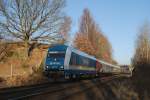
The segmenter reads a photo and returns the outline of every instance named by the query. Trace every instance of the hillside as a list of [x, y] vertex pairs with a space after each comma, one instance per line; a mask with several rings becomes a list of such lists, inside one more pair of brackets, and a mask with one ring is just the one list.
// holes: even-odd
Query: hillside
[[[29, 75], [35, 75], [34, 73], [38, 71], [39, 71], [41, 65], [46, 53], [48, 46], [49, 45], [41, 45], [37, 48], [35, 48], [32, 52], [30, 57], [29, 58], [25, 58], [25, 48], [23, 44], [21, 43], [8, 43], [4, 45], [7, 45], [7, 48], [5, 52], [6, 52], [4, 57], [5, 58], [1, 59], [0, 64], [1, 68], [0, 73], [0, 77], [5, 80], [8, 78], [14, 78], [10, 80], [13, 81], [17, 80], [16, 84], [22, 85], [21, 84], [20, 82], [19, 84], [19, 80], [23, 80], [22, 78], [25, 78], [26, 81], [26, 77], [27, 79]], [[9, 85], [16, 85], [11, 82], [9, 82]], [[1, 46], [2, 48], [2, 45]], [[18, 78], [19, 76], [19, 79]]]

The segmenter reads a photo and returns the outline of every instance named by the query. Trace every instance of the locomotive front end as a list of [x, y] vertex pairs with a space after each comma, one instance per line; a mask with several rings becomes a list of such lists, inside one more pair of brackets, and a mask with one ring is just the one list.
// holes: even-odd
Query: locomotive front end
[[45, 63], [45, 69], [44, 67], [45, 71], [44, 69], [45, 75], [49, 78], [53, 79], [62, 78], [64, 75], [64, 63], [65, 57], [67, 46], [62, 45], [59, 45], [51, 47], [48, 49], [46, 60]]

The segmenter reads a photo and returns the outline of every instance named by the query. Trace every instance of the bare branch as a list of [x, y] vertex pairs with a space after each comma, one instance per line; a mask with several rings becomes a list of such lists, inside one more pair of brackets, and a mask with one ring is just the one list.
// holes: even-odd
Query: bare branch
[[[0, 23], [0, 30], [1, 28], [0, 33], [6, 34], [6, 33], [12, 36], [12, 38], [16, 38], [21, 40], [29, 44], [32, 40], [37, 41], [43, 39], [48, 39], [48, 38], [52, 40], [52, 39], [57, 40], [59, 36], [60, 34], [59, 35], [61, 25], [64, 21], [65, 20], [65, 16], [63, 12], [63, 9], [65, 5], [65, 0], [0, 0], [0, 18], [1, 16]], [[57, 39], [54, 39], [54, 38], [52, 34], [57, 34]]]

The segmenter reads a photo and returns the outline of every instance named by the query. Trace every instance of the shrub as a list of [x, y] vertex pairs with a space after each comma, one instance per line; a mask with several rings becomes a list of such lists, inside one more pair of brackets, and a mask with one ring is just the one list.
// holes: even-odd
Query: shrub
[[12, 56], [11, 47], [12, 46], [10, 46], [6, 43], [0, 41], [0, 61], [3, 61], [7, 59], [5, 58]]
[[28, 75], [20, 75], [9, 77], [6, 79], [6, 84], [8, 87], [19, 86], [29, 85], [42, 83], [47, 81], [45, 77], [41, 74], [32, 74]]

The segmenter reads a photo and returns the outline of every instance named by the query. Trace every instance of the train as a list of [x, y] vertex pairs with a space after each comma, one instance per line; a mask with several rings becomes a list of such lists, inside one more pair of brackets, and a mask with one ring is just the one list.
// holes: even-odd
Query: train
[[93, 77], [91, 78], [99, 77], [102, 75], [108, 75], [117, 74], [121, 73], [122, 70], [121, 70], [120, 66], [114, 65], [106, 62], [102, 60], [97, 59], [93, 56], [90, 55], [75, 48], [70, 46], [64, 45], [55, 45], [48, 48], [47, 54], [45, 58], [44, 65], [44, 75], [50, 79], [57, 79], [61, 78], [66, 80], [67, 79], [78, 79], [86, 77], [86, 78]]

